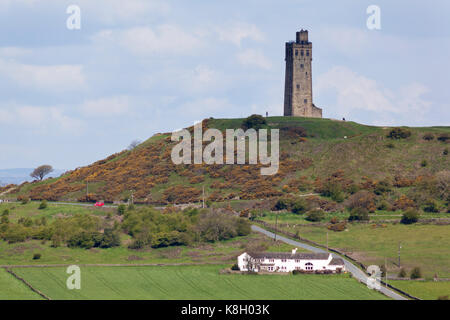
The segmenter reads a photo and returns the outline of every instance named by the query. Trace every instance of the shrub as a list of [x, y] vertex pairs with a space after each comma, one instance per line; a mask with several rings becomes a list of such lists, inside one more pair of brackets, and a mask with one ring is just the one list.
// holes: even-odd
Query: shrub
[[47, 200], [42, 200], [42, 201], [39, 206], [38, 209], [41, 210], [46, 209], [48, 207]]
[[300, 199], [295, 200], [293, 204], [292, 203], [291, 211], [296, 214], [302, 214], [307, 210], [307, 206], [306, 201], [300, 198]]
[[236, 264], [238, 263], [236, 263], [232, 265], [231, 270], [237, 271], [240, 270], [238, 265]]
[[333, 217], [330, 219], [330, 223], [332, 224], [336, 224], [339, 223], [339, 218], [337, 217]]
[[444, 148], [443, 155], [448, 155], [449, 151], [447, 148], [445, 150]]
[[439, 141], [446, 142], [449, 140], [450, 140], [450, 134], [446, 133], [443, 133], [439, 135], [438, 138]]
[[401, 219], [401, 223], [406, 224], [411, 224], [416, 223], [419, 219], [420, 215], [419, 212], [414, 209], [408, 209], [403, 215]]
[[41, 254], [39, 253], [35, 253], [33, 256], [33, 260], [39, 260], [41, 258]]
[[395, 147], [395, 145], [391, 142], [390, 142], [386, 144], [386, 147], [390, 149], [394, 149]]
[[350, 215], [348, 219], [350, 221], [369, 221], [369, 214], [367, 210], [363, 208], [359, 207], [355, 207], [357, 208], [352, 209], [350, 213]]
[[386, 266], [383, 264], [379, 266], [381, 273], [381, 277], [385, 277], [386, 275]]
[[405, 139], [411, 136], [411, 131], [405, 128], [397, 127], [398, 128], [393, 128], [389, 133], [387, 137], [393, 139]]
[[119, 215], [123, 215], [125, 213], [126, 209], [126, 205], [124, 204], [120, 204], [117, 209], [117, 211]]
[[421, 269], [418, 267], [416, 267], [412, 269], [410, 276], [410, 278], [414, 280], [415, 279], [423, 278], [422, 277]]
[[325, 217], [325, 212], [319, 209], [315, 210], [313, 210], [308, 212], [306, 216], [306, 220], [314, 222], [317, 222], [323, 220]]
[[332, 224], [328, 226], [328, 229], [336, 232], [340, 232], [345, 230], [346, 228], [346, 222], [344, 221], [334, 224]]
[[336, 182], [334, 181], [327, 181], [327, 182], [323, 184], [322, 188], [320, 191], [321, 195], [327, 197], [331, 197], [331, 199], [337, 202], [342, 202], [344, 199], [341, 186]]
[[2, 216], [9, 216], [10, 210], [8, 209], [4, 209], [3, 213], [2, 211]]
[[291, 198], [279, 198], [274, 206], [274, 210], [278, 211], [281, 210], [290, 209], [292, 205], [293, 201], [293, 199]]
[[407, 275], [406, 270], [403, 268], [402, 267], [398, 274], [398, 277], [403, 278], [405, 278]]
[[421, 163], [421, 167], [426, 167], [428, 165], [428, 161], [426, 160], [422, 160]]
[[389, 211], [393, 208], [392, 207], [386, 200], [382, 200], [384, 201], [381, 201], [377, 208], [379, 210]]
[[301, 274], [301, 271], [296, 269], [292, 271], [292, 274], [295, 275]]
[[395, 201], [393, 209], [394, 208], [396, 210], [406, 210], [410, 208], [415, 208], [416, 206], [415, 202], [407, 197], [406, 195], [402, 195]]
[[21, 204], [24, 205], [28, 204], [29, 200], [28, 198], [24, 198], [21, 200]]
[[436, 299], [439, 300], [449, 300], [449, 296], [447, 295], [443, 296], [440, 296]]
[[362, 208], [368, 211], [375, 211], [375, 196], [373, 193], [366, 190], [361, 190], [351, 196], [347, 199], [345, 204], [348, 209], [352, 210], [356, 208]]
[[260, 115], [254, 114], [245, 119], [242, 124], [242, 128], [245, 130], [252, 128], [256, 130], [258, 130], [262, 128], [263, 126], [267, 124], [266, 119]]
[[378, 195], [383, 195], [381, 194], [387, 193], [391, 191], [391, 184], [388, 182], [390, 181], [382, 180], [384, 181], [379, 181], [376, 185], [374, 191], [374, 193]]
[[434, 139], [435, 137], [433, 133], [425, 133], [422, 138], [427, 141], [430, 141]]
[[439, 207], [438, 203], [434, 200], [433, 199], [429, 199], [425, 204], [424, 211], [426, 212], [430, 212], [435, 213], [439, 212]]

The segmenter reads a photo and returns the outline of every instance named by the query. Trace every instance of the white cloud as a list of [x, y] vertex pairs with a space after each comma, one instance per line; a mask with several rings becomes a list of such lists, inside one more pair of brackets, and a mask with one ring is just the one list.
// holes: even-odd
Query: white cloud
[[180, 89], [188, 93], [192, 93], [196, 94], [204, 92], [220, 91], [227, 86], [229, 80], [226, 75], [205, 65], [198, 65], [192, 70], [179, 70], [181, 69], [174, 70], [167, 75], [167, 81], [174, 84]]
[[[349, 116], [356, 110], [370, 111], [378, 115], [383, 119], [389, 118], [389, 115], [420, 122], [421, 116], [425, 116], [433, 104], [422, 97], [430, 91], [427, 87], [419, 83], [413, 83], [403, 86], [398, 90], [394, 92], [386, 88], [381, 84], [374, 80], [358, 74], [347, 68], [342, 66], [336, 66], [324, 74], [318, 76], [317, 84], [314, 89], [319, 96], [330, 91], [336, 93], [336, 104], [337, 112], [345, 116]], [[380, 121], [374, 118], [373, 121]]]
[[0, 57], [7, 58], [14, 58], [32, 54], [32, 50], [27, 48], [15, 47], [0, 47]]
[[315, 38], [319, 42], [321, 46], [328, 46], [334, 49], [333, 50], [344, 54], [352, 56], [360, 53], [366, 50], [368, 50], [375, 38], [379, 44], [381, 40], [379, 35], [375, 32], [371, 31], [366, 28], [359, 28], [339, 26], [328, 26], [326, 27], [322, 27], [310, 35], [314, 37], [314, 39], [310, 39], [313, 43]]
[[118, 97], [103, 98], [92, 100], [85, 101], [80, 107], [81, 111], [88, 116], [100, 116], [105, 117], [119, 115], [127, 113], [130, 109], [130, 105], [129, 98], [125, 96], [116, 96]]
[[212, 97], [203, 98], [188, 102], [181, 105], [177, 110], [177, 111], [186, 113], [187, 116], [194, 116], [202, 118], [213, 116], [217, 116], [217, 114], [223, 114], [223, 110], [229, 110], [233, 107], [228, 101], [224, 99], [220, 99]]
[[4, 60], [0, 59], [0, 75], [3, 75], [22, 86], [29, 87], [36, 89], [50, 91], [71, 91], [78, 90], [85, 85], [85, 78], [83, 72], [83, 67], [79, 65], [50, 65], [46, 66], [25, 64], [19, 63], [12, 60]]
[[191, 54], [201, 48], [204, 44], [200, 36], [194, 33], [190, 33], [179, 27], [174, 25], [169, 25], [165, 24], [155, 28], [145, 27], [138, 27], [121, 30], [103, 30], [91, 37], [94, 42], [107, 43], [114, 45], [118, 44], [135, 54], [140, 55], [163, 54]]
[[219, 39], [223, 41], [230, 42], [236, 45], [236, 46], [240, 46], [242, 41], [246, 39], [250, 39], [259, 42], [264, 41], [265, 38], [263, 34], [256, 26], [252, 24], [242, 23], [234, 23], [231, 25], [224, 26], [217, 28], [217, 32], [219, 35]]
[[170, 6], [166, 1], [162, 0], [94, 0], [96, 1], [88, 0], [78, 0], [76, 4], [80, 5], [82, 16], [85, 12], [94, 16], [96, 20], [103, 22], [101, 23], [113, 24], [130, 22], [134, 24], [137, 22], [148, 22], [149, 18], [155, 15], [166, 15], [170, 10]]
[[45, 132], [53, 130], [62, 131], [72, 134], [77, 134], [84, 128], [84, 124], [78, 119], [68, 116], [61, 107], [46, 107], [26, 105], [9, 104], [7, 107], [8, 110], [0, 109], [0, 121], [5, 125], [12, 125], [16, 127], [19, 125], [27, 129], [36, 130], [40, 132]]
[[252, 66], [264, 69], [270, 69], [272, 65], [271, 64], [270, 60], [260, 51], [252, 49], [247, 49], [237, 54], [237, 59], [242, 65], [247, 66]]

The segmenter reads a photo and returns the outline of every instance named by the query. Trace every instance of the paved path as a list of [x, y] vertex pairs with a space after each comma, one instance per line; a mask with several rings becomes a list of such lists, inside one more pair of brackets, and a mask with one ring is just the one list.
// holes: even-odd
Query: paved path
[[[357, 279], [363, 283], [367, 283], [368, 276], [362, 271], [352, 263], [348, 260], [336, 254], [332, 253], [332, 257], [340, 258], [344, 261], [347, 272], [348, 271]], [[277, 234], [276, 237], [277, 240], [287, 243], [291, 245], [297, 246], [316, 253], [326, 253], [327, 251], [319, 248], [290, 239]], [[407, 300], [406, 298], [398, 294], [392, 290], [385, 287], [381, 285], [380, 291], [387, 296], [392, 298], [396, 300]], [[275, 234], [262, 228], [258, 226], [252, 225], [252, 230], [259, 232], [269, 237], [275, 238]]]

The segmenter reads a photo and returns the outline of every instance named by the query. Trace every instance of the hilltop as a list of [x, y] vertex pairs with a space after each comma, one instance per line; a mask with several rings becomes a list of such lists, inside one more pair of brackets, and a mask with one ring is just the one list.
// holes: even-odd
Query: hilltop
[[[296, 193], [321, 192], [326, 184], [331, 181], [336, 182], [345, 198], [358, 189], [372, 189], [381, 181], [400, 188], [413, 186], [425, 177], [432, 179], [450, 168], [450, 159], [448, 155], [448, 139], [450, 127], [404, 128], [411, 135], [402, 139], [392, 139], [388, 137], [393, 128], [369, 126], [347, 121], [293, 117], [267, 117], [265, 128], [280, 128], [280, 170], [274, 176], [260, 176], [260, 165], [173, 165], [170, 157], [171, 149], [176, 143], [171, 141], [171, 133], [157, 134], [133, 149], [120, 152], [87, 166], [71, 171], [60, 177], [47, 179], [41, 182], [24, 183], [8, 194], [12, 197], [55, 200], [90, 201], [101, 200], [110, 201], [126, 201], [133, 194], [134, 201], [152, 204], [187, 203], [201, 201], [203, 186], [210, 202], [231, 199], [261, 199]], [[240, 128], [244, 119], [208, 119], [203, 122], [204, 128], [216, 128], [220, 130]], [[85, 194], [88, 183], [89, 194]]]

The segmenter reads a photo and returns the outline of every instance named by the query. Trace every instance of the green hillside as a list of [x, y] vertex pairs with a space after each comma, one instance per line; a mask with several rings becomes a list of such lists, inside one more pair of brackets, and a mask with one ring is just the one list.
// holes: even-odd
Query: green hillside
[[[264, 128], [280, 128], [281, 163], [279, 172], [272, 176], [260, 176], [260, 165], [174, 165], [169, 156], [175, 143], [170, 141], [170, 134], [157, 134], [131, 151], [125, 150], [89, 166], [76, 169], [59, 178], [45, 180], [41, 182], [25, 183], [6, 195], [10, 197], [56, 200], [87, 201], [103, 200], [112, 202], [126, 200], [132, 195], [137, 202], [153, 204], [184, 203], [200, 201], [203, 186], [210, 201], [221, 201], [238, 197], [242, 199], [261, 199], [279, 196], [284, 193], [313, 192], [320, 189], [320, 185], [334, 176], [338, 178], [346, 198], [352, 193], [345, 189], [352, 184], [359, 185], [363, 183], [374, 186], [381, 180], [386, 180], [401, 187], [410, 187], [424, 177], [431, 177], [450, 169], [450, 159], [448, 155], [448, 138], [450, 134], [450, 127], [403, 128], [412, 135], [404, 139], [392, 139], [387, 137], [392, 128], [361, 125], [355, 122], [294, 117], [269, 117]], [[203, 122], [204, 128], [231, 129], [240, 128], [244, 119], [208, 119]], [[85, 195], [87, 182], [89, 186], [89, 194]]]

